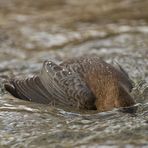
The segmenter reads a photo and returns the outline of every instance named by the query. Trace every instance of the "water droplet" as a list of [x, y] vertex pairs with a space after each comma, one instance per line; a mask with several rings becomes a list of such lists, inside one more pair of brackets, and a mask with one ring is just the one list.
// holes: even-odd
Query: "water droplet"
[[48, 60], [47, 65], [51, 67], [52, 66], [52, 62], [50, 60], [49, 62]]

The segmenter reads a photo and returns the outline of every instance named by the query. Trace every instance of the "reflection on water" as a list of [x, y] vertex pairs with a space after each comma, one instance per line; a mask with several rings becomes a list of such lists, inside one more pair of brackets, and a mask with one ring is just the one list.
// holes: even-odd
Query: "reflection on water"
[[[148, 145], [148, 59], [148, 27], [147, 23], [148, 17], [148, 13], [147, 9], [148, 1], [132, 0], [95, 0], [91, 1], [87, 0], [83, 1], [75, 0], [37, 0], [34, 4], [33, 0], [27, 1], [11, 0], [0, 0], [0, 134], [0, 147], [78, 147], [82, 148], [87, 147], [111, 147], [115, 148], [121, 146], [129, 148], [141, 147], [146, 148]], [[122, 65], [129, 74], [135, 85], [132, 94], [138, 103], [136, 113], [132, 114], [125, 113], [124, 109], [115, 109], [109, 112], [99, 113], [95, 111], [80, 111], [70, 110], [69, 108], [61, 109], [33, 103], [22, 101], [14, 98], [5, 92], [2, 84], [10, 77], [16, 76], [20, 77], [37, 73], [41, 67], [42, 62], [47, 59], [59, 62], [64, 59], [84, 54], [95, 54], [101, 57], [110, 63], [114, 60]]]

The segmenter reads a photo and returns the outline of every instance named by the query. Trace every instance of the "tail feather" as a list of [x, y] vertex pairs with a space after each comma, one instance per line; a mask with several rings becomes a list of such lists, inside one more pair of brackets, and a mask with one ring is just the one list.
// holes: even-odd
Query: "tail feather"
[[24, 80], [19, 80], [17, 79], [11, 80], [9, 84], [6, 84], [4, 85], [6, 90], [9, 92], [14, 96], [23, 100], [33, 101], [34, 102], [46, 104], [51, 103], [51, 96], [48, 92], [44, 87], [41, 82], [38, 76], [33, 76], [35, 77], [28, 78]]

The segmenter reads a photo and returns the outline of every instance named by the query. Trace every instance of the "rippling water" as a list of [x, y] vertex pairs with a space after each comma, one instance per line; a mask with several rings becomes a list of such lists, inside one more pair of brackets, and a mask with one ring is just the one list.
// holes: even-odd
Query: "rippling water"
[[[7, 0], [0, 0], [0, 147], [60, 147], [78, 147], [83, 148], [88, 147], [110, 147], [114, 148], [119, 147], [133, 148], [138, 147], [148, 148], [148, 39], [148, 14], [147, 9], [148, 1], [134, 0], [95, 0], [91, 1], [87, 0], [83, 1], [75, 0], [52, 0], [48, 1], [44, 0], [31, 1]], [[22, 77], [36, 73], [40, 70], [43, 61], [47, 59], [59, 62], [64, 59], [84, 54], [95, 54], [101, 57], [108, 62], [116, 61], [121, 64], [128, 73], [134, 82], [135, 86], [132, 93], [137, 102], [137, 109], [136, 113], [132, 114], [125, 113], [123, 109], [114, 109], [113, 111], [98, 113], [95, 111], [77, 111], [67, 108], [61, 109], [39, 104], [32, 103], [19, 100], [13, 97], [4, 90], [3, 84], [8, 78], [13, 76]]]

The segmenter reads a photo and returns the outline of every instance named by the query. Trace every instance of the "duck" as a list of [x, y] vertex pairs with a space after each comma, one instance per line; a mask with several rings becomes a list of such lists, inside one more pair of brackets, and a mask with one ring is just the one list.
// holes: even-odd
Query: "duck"
[[40, 72], [34, 76], [20, 79], [16, 78], [11, 78], [8, 82], [4, 84], [5, 89], [11, 94], [15, 97], [23, 100], [30, 101], [38, 103], [46, 104], [52, 106], [71, 107], [69, 108], [88, 110], [96, 110], [99, 112], [109, 111], [115, 108], [134, 106], [135, 102], [134, 98], [130, 95], [133, 88], [132, 81], [126, 71], [118, 64], [115, 66], [108, 63], [103, 60], [95, 55], [86, 55], [84, 56], [72, 58], [65, 60], [59, 64], [49, 60], [44, 61], [43, 65]]

